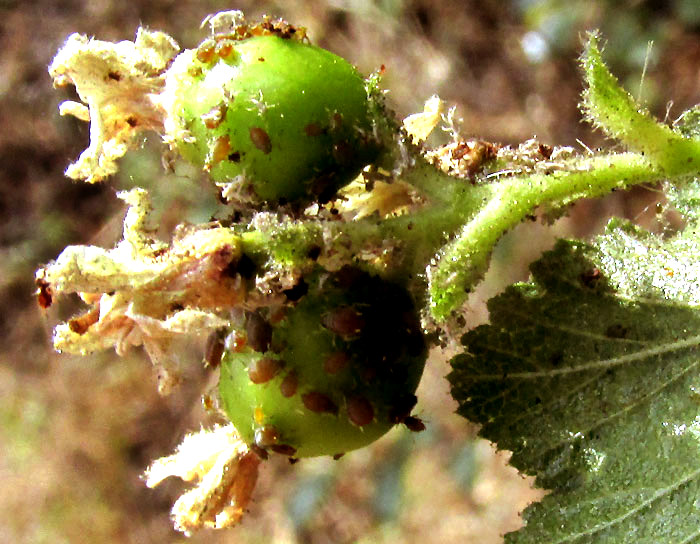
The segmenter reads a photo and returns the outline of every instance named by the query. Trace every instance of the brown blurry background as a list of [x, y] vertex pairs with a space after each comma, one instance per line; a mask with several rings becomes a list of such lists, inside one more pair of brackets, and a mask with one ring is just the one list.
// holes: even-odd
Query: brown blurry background
[[[385, 0], [241, 2], [153, 0], [108, 1], [104, 0], [0, 0], [0, 339], [0, 541], [9, 543], [178, 542], [186, 540], [170, 528], [168, 508], [184, 486], [175, 480], [149, 491], [139, 477], [152, 458], [168, 454], [185, 434], [213, 421], [204, 415], [200, 398], [216, 380], [201, 369], [199, 347], [193, 345], [187, 383], [169, 398], [158, 398], [152, 368], [140, 349], [120, 360], [111, 352], [83, 358], [52, 353], [50, 338], [52, 325], [78, 311], [75, 301], [65, 300], [44, 314], [34, 302], [33, 274], [37, 266], [55, 257], [66, 244], [87, 243], [110, 246], [119, 238], [123, 208], [114, 191], [139, 184], [154, 193], [164, 237], [181, 221], [205, 222], [215, 211], [216, 201], [207, 184], [186, 165], [177, 165], [173, 175], [163, 172], [156, 135], [122, 161], [121, 173], [107, 184], [90, 186], [69, 181], [61, 173], [88, 143], [88, 124], [57, 116], [58, 102], [73, 97], [71, 90], [53, 90], [45, 67], [67, 36], [76, 31], [107, 40], [132, 39], [138, 24], [167, 31], [184, 47], [194, 47], [203, 35], [198, 24], [207, 14], [224, 9], [241, 8], [251, 17], [267, 13], [306, 27], [313, 42], [348, 58], [367, 74], [385, 64], [389, 101], [400, 117], [421, 109], [423, 101], [435, 92], [457, 108], [465, 135], [511, 144], [536, 135], [543, 143], [595, 148], [607, 143], [580, 120], [577, 104], [581, 86], [576, 60], [584, 29], [601, 28], [607, 41], [606, 59], [628, 89], [660, 117], [674, 118], [700, 99], [700, 9], [696, 0], [571, 2], [550, 0]], [[189, 542], [293, 543], [498, 542], [501, 534], [519, 527], [518, 512], [539, 493], [505, 464], [508, 455], [475, 438], [476, 428], [456, 415], [443, 377], [448, 371], [444, 353], [434, 352], [421, 389], [420, 413], [429, 429], [418, 435], [397, 429], [371, 447], [334, 462], [326, 459], [306, 460], [291, 468], [284, 459], [266, 463], [251, 511], [237, 530], [196, 534]], [[654, 186], [578, 204], [551, 228], [532, 223], [515, 229], [498, 245], [491, 273], [464, 313], [469, 327], [485, 320], [484, 300], [508, 282], [526, 278], [526, 266], [558, 236], [587, 236], [599, 231], [609, 214], [624, 215], [657, 229]], [[649, 63], [641, 92], [640, 81], [646, 57]], [[655, 44], [647, 57], [648, 40]]]

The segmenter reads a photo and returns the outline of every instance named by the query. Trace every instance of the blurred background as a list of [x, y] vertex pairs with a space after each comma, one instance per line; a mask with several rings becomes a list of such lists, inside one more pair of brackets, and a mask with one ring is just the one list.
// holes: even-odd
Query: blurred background
[[[57, 103], [75, 97], [70, 89], [53, 90], [46, 68], [69, 33], [79, 32], [107, 40], [131, 40], [139, 24], [168, 32], [184, 47], [195, 47], [205, 33], [198, 25], [207, 14], [226, 9], [243, 9], [251, 18], [266, 13], [306, 27], [313, 42], [346, 57], [365, 73], [386, 66], [384, 84], [392, 107], [400, 117], [421, 110], [424, 100], [435, 92], [456, 108], [464, 135], [513, 145], [536, 135], [543, 143], [594, 148], [612, 144], [581, 122], [577, 105], [581, 88], [577, 59], [585, 29], [600, 28], [606, 41], [605, 58], [629, 91], [659, 117], [674, 120], [684, 109], [700, 101], [700, 6], [697, 0], [631, 0], [576, 2], [549, 0], [320, 0], [302, 1], [129, 0], [0, 0], [0, 403], [0, 541], [9, 543], [182, 542], [187, 539], [172, 530], [168, 510], [185, 485], [173, 479], [155, 490], [146, 489], [139, 476], [152, 459], [169, 454], [185, 434], [215, 421], [203, 412], [201, 398], [216, 380], [201, 368], [199, 346], [193, 346], [186, 384], [166, 399], [158, 396], [150, 363], [140, 349], [119, 360], [112, 352], [81, 358], [53, 353], [50, 340], [52, 326], [78, 311], [74, 301], [64, 301], [47, 312], [40, 311], [34, 298], [33, 270], [54, 257], [68, 244], [94, 244], [111, 247], [119, 238], [124, 209], [114, 192], [137, 185], [152, 190], [164, 238], [180, 221], [206, 222], [216, 210], [216, 198], [204, 180], [185, 164], [176, 164], [174, 174], [163, 171], [156, 134], [122, 161], [120, 174], [106, 184], [91, 186], [70, 182], [61, 173], [88, 143], [88, 124], [58, 116]], [[506, 465], [508, 455], [476, 437], [477, 429], [456, 415], [445, 380], [447, 353], [434, 351], [420, 393], [418, 412], [429, 428], [420, 435], [397, 429], [369, 448], [337, 460], [305, 460], [292, 467], [283, 458], [266, 463], [249, 514], [237, 530], [196, 534], [189, 542], [288, 543], [491, 543], [520, 525], [519, 510], [542, 493]], [[491, 272], [464, 312], [468, 328], [486, 320], [484, 301], [509, 282], [527, 278], [527, 265], [560, 236], [591, 236], [600, 230], [611, 213], [637, 220], [651, 228], [661, 228], [656, 216], [657, 187], [643, 187], [596, 201], [581, 202], [551, 227], [533, 223], [514, 229], [498, 246]]]

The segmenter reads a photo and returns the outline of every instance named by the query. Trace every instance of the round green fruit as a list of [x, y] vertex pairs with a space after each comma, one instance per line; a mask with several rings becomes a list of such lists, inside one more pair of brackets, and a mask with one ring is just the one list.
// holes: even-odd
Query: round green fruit
[[237, 348], [227, 351], [222, 360], [219, 390], [223, 408], [242, 437], [258, 451], [270, 451], [296, 458], [325, 455], [336, 455], [368, 445], [384, 434], [395, 424], [420, 421], [409, 415], [416, 402], [415, 393], [428, 352], [412, 297], [404, 288], [354, 268], [346, 267], [335, 273], [321, 272], [291, 291], [296, 302], [287, 308], [285, 313], [264, 309], [247, 313], [245, 321], [245, 347], [241, 347], [241, 333], [234, 332]]
[[296, 202], [327, 201], [376, 157], [379, 147], [375, 133], [365, 81], [352, 65], [332, 53], [304, 42], [273, 35], [234, 40], [219, 35], [207, 40], [196, 50], [186, 50], [175, 59], [167, 74], [162, 104], [166, 112], [166, 137], [182, 156], [208, 171], [215, 182], [226, 184], [225, 195], [230, 199], [251, 204]]

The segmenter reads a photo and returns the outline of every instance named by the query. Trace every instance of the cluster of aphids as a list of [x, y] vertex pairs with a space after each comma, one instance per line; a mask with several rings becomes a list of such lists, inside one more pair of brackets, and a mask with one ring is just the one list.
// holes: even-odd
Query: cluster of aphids
[[415, 392], [425, 361], [427, 348], [413, 300], [404, 288], [354, 267], [347, 266], [334, 273], [319, 270], [290, 290], [286, 304], [241, 312], [233, 330], [213, 335], [207, 349], [207, 363], [221, 367], [219, 390], [222, 407], [243, 438], [259, 456], [266, 459], [269, 452], [285, 455], [294, 460], [300, 457], [330, 455], [338, 458], [347, 451], [369, 444], [395, 425], [402, 424], [415, 432], [424, 430], [424, 423], [412, 413], [417, 401]]
[[243, 21], [238, 22], [227, 29], [213, 32], [213, 37], [204, 41], [198, 46], [196, 55], [199, 61], [208, 63], [215, 62], [217, 58], [228, 58], [234, 50], [235, 42], [259, 36], [276, 36], [286, 40], [293, 39], [302, 42], [309, 42], [305, 27], [296, 27], [281, 19], [272, 19], [265, 15], [262, 21], [254, 24], [248, 24]]

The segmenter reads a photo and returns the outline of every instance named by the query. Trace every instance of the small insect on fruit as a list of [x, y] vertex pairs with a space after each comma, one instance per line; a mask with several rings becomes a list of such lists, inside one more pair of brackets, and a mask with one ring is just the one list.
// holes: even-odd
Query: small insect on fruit
[[[298, 457], [333, 455], [363, 447], [386, 433], [393, 425], [403, 423], [418, 431], [418, 420], [409, 416], [417, 400], [414, 394], [424, 366], [427, 350], [414, 302], [406, 289], [356, 268], [346, 267], [335, 273], [317, 270], [305, 278], [305, 293], [289, 304], [281, 319], [271, 325], [266, 311], [277, 312], [270, 308], [247, 313], [245, 327], [252, 344], [237, 352], [227, 351], [222, 362], [219, 388], [223, 409], [245, 441], [263, 451]], [[278, 353], [273, 346], [282, 346]]]

